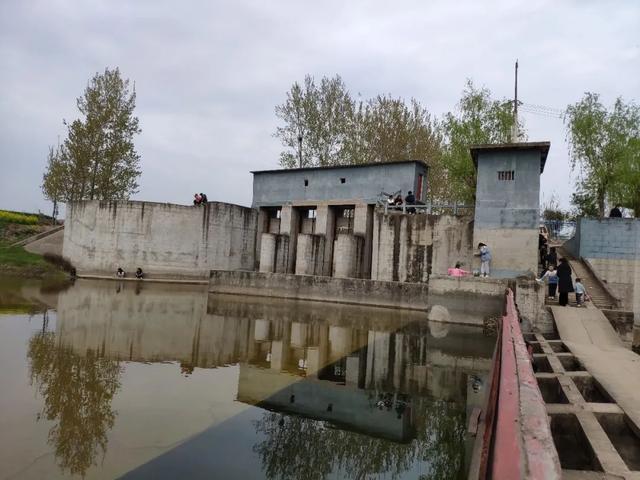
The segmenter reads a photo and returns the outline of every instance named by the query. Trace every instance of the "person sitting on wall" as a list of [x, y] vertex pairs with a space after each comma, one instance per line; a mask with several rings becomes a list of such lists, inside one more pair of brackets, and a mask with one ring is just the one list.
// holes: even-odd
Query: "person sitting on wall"
[[197, 193], [195, 194], [194, 195], [194, 200], [193, 202], [194, 206], [198, 206], [201, 205], [202, 201], [202, 197], [201, 194]]
[[144, 276], [144, 274], [141, 268], [139, 267], [138, 267], [135, 273], [135, 277], [138, 279], [142, 279]]
[[461, 269], [461, 263], [457, 261], [454, 268], [449, 268], [447, 272], [449, 276], [458, 277], [462, 277], [470, 274], [471, 272]]
[[[412, 192], [413, 191], [408, 191], [408, 193], [406, 197], [405, 198], [405, 204], [408, 205], [415, 205], [415, 197]], [[406, 210], [409, 213], [414, 213], [416, 212], [415, 208], [410, 208]]]
[[125, 278], [126, 276], [126, 272], [120, 267], [119, 266], [116, 272], [116, 276], [119, 278]]
[[387, 199], [387, 204], [388, 206], [392, 206], [396, 203], [395, 202], [393, 195], [389, 195]]
[[609, 216], [611, 218], [622, 218], [623, 215], [622, 214], [621, 206], [619, 205], [614, 205], [616, 206], [612, 209], [611, 210]]
[[208, 199], [206, 194], [202, 193], [199, 194], [201, 198], [201, 203], [204, 204], [208, 203]]
[[401, 206], [403, 203], [403, 199], [401, 195], [402, 194], [398, 194], [395, 199], [394, 201], [394, 205], [399, 206]]

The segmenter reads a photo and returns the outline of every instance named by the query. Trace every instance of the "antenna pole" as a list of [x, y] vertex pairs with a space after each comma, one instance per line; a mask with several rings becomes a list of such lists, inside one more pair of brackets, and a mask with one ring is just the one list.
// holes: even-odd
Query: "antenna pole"
[[517, 143], [519, 139], [518, 130], [518, 60], [516, 60], [515, 65], [515, 80], [514, 85], [515, 83], [514, 94], [514, 111], [513, 109], [514, 124], [512, 130], [512, 142]]

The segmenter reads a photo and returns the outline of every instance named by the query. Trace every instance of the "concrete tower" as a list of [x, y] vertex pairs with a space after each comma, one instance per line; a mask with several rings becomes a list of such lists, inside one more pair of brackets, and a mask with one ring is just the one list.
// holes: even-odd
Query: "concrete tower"
[[470, 151], [477, 173], [476, 203], [474, 229], [474, 248], [480, 242], [487, 244], [492, 252], [491, 276], [502, 278], [513, 277], [531, 272], [536, 274], [538, 263], [538, 247], [540, 176], [543, 171], [550, 146], [550, 142], [536, 142], [471, 146]]

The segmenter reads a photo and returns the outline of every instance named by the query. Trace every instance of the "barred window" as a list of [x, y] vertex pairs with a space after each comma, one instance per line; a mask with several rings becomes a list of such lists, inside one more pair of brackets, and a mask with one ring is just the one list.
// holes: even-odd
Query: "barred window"
[[507, 171], [498, 171], [498, 180], [501, 181], [511, 181], [515, 180], [515, 172], [514, 170], [511, 170]]

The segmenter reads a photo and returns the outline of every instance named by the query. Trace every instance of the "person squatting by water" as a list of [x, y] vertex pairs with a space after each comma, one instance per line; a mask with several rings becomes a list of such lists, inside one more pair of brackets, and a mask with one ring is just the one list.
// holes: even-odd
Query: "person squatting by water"
[[559, 306], [568, 306], [568, 294], [574, 291], [572, 279], [572, 271], [570, 266], [566, 258], [562, 258], [559, 260], [559, 264], [557, 268], [558, 283], [559, 297]]
[[575, 278], [575, 285], [576, 307], [580, 307], [584, 306], [584, 302], [587, 296], [586, 288], [581, 282], [581, 278]]
[[139, 267], [138, 267], [135, 273], [135, 277], [138, 279], [142, 279], [144, 278], [144, 274], [141, 268]]
[[537, 280], [543, 282], [547, 279], [548, 287], [548, 295], [549, 299], [555, 299], [556, 295], [556, 292], [558, 284], [558, 278], [556, 269], [554, 265], [549, 264], [547, 271]]
[[470, 272], [465, 270], [461, 269], [461, 263], [457, 261], [454, 268], [449, 268], [447, 272], [449, 276], [458, 277], [462, 277], [470, 274]]
[[490, 274], [490, 263], [492, 259], [490, 250], [486, 244], [480, 242], [478, 245], [479, 253], [475, 255], [480, 257], [481, 264], [480, 269], [480, 276], [487, 278]]

